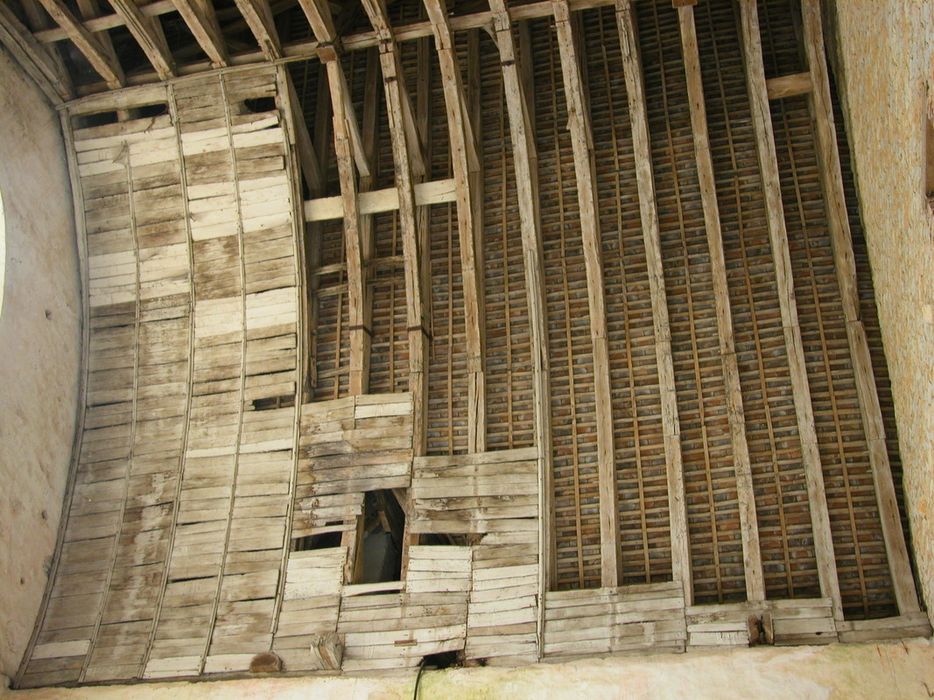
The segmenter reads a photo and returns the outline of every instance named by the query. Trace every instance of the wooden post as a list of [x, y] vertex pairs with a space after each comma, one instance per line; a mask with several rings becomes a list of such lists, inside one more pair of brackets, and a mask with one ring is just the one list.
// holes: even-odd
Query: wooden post
[[476, 185], [479, 174], [479, 162], [474, 129], [471, 124], [469, 108], [464, 91], [445, 0], [424, 0], [434, 35], [439, 62], [447, 115], [453, 172], [457, 190], [457, 213], [464, 300], [468, 382], [468, 407], [467, 452], [482, 452], [486, 449], [484, 292], [482, 262], [482, 236], [480, 212], [482, 205]]
[[789, 249], [780, 188], [779, 174], [763, 63], [759, 25], [755, 0], [740, 0], [741, 36], [749, 99], [765, 201], [766, 213], [773, 259], [799, 435], [808, 494], [818, 572], [822, 595], [831, 599], [835, 619], [843, 620], [843, 613], [833, 549], [833, 544], [809, 387], [807, 378], [804, 352], [796, 305]]
[[860, 312], [852, 238], [846, 206], [823, 38], [820, 0], [802, 0], [803, 35], [812, 89], [809, 102], [815, 129], [821, 180], [833, 253], [835, 270], [842, 301], [848, 343], [863, 425], [869, 449], [869, 455], [884, 541], [898, 609], [901, 614], [920, 611], [918, 598], [910, 567], [907, 548], [899, 517], [892, 474], [886, 446], [884, 426], [867, 339]]
[[699, 186], [702, 200], [717, 318], [719, 345], [724, 383], [727, 397], [727, 413], [730, 426], [743, 550], [747, 600], [753, 602], [766, 600], [755, 504], [755, 498], [746, 433], [740, 380], [734, 345], [732, 320], [713, 167], [710, 149], [702, 79], [693, 10], [692, 5], [681, 5], [678, 9]]
[[589, 114], [577, 51], [570, 9], [567, 0], [555, 0], [553, 8], [560, 55], [575, 168], [588, 290], [593, 359], [599, 486], [601, 549], [601, 580], [604, 587], [618, 586], [620, 575], [619, 538], [608, 347], [605, 312], [600, 229], [597, 213], [593, 151]]
[[[524, 83], [517, 63], [518, 59], [511, 24], [504, 0], [491, 0], [495, 37], [499, 50], [503, 75], [505, 99], [509, 119], [525, 276], [529, 314], [535, 442], [538, 452], [539, 512], [539, 566], [540, 570], [538, 632], [540, 657], [543, 649], [544, 607], [542, 602], [556, 576], [553, 512], [551, 418], [547, 323], [544, 288], [543, 250], [539, 209], [537, 156], [527, 102], [528, 83]], [[522, 60], [527, 63], [531, 56], [524, 54]]]
[[638, 192], [652, 306], [656, 357], [661, 404], [661, 414], [667, 474], [673, 581], [681, 581], [686, 604], [693, 604], [693, 592], [678, 410], [671, 347], [671, 336], [661, 252], [660, 235], [652, 167], [643, 78], [632, 8], [630, 0], [617, 0], [616, 11], [632, 131]]

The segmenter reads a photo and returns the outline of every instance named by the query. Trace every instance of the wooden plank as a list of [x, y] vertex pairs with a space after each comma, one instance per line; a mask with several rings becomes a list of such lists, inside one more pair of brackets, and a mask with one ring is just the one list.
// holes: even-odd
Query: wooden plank
[[740, 0], [741, 37], [748, 92], [764, 194], [767, 220], [783, 327], [785, 331], [785, 342], [806, 480], [821, 594], [832, 599], [835, 619], [842, 619], [843, 614], [821, 464], [796, 303], [773, 131], [765, 78], [756, 0]]
[[72, 13], [62, 0], [40, 0], [41, 4], [85, 57], [96, 72], [102, 77], [109, 88], [114, 89], [122, 87], [125, 81], [122, 69], [115, 59], [106, 55], [98, 41]]
[[436, 51], [439, 62], [448, 123], [452, 168], [456, 185], [458, 232], [465, 313], [468, 395], [467, 452], [483, 452], [486, 446], [485, 329], [481, 210], [482, 201], [478, 191], [478, 178], [480, 174], [475, 127], [472, 125], [445, 0], [423, 0], [435, 38]]
[[[456, 201], [456, 188], [454, 180], [451, 178], [426, 182], [419, 182], [414, 185], [414, 203], [417, 208]], [[358, 193], [358, 208], [360, 214], [369, 215], [398, 210], [400, 206], [398, 187]], [[340, 195], [309, 200], [304, 203], [305, 221], [312, 222], [343, 218], [343, 204]]]
[[46, 48], [39, 44], [28, 29], [24, 26], [6, 4], [0, 4], [0, 41], [40, 89], [49, 101], [56, 105], [74, 96], [70, 78], [60, 61], [56, 61]]
[[[547, 321], [544, 289], [543, 250], [540, 221], [538, 182], [538, 163], [527, 93], [532, 87], [532, 79], [523, 76], [519, 64], [511, 24], [504, 0], [491, 0], [491, 8], [494, 13], [495, 38], [499, 49], [504, 85], [504, 93], [509, 120], [520, 229], [523, 247], [523, 262], [527, 295], [531, 352], [534, 423], [534, 443], [537, 449], [539, 510], [539, 600], [543, 600], [556, 576], [555, 545], [552, 461], [550, 374], [548, 352]], [[538, 657], [542, 655], [544, 628], [544, 606], [540, 604], [537, 619]], [[531, 58], [529, 50], [523, 56], [523, 67], [530, 68]]]
[[228, 65], [228, 57], [226, 44], [219, 26], [213, 4], [211, 0], [172, 0], [175, 7], [192, 33], [199, 45], [211, 61], [213, 68], [222, 67]]
[[804, 72], [770, 78], [766, 82], [767, 93], [769, 100], [774, 100], [803, 95], [811, 92], [811, 77], [809, 73]]
[[166, 80], [174, 75], [174, 62], [161, 26], [159, 19], [147, 16], [142, 13], [134, 0], [108, 0], [116, 13], [123, 17], [127, 28], [153, 66], [161, 80]]
[[573, 152], [588, 291], [592, 346], [598, 460], [602, 586], [617, 586], [621, 573], [615, 462], [608, 345], [606, 327], [600, 227], [597, 211], [594, 158], [589, 113], [568, 0], [556, 0], [554, 7], [555, 22]]
[[707, 121], [693, 6], [686, 5], [679, 8], [679, 21], [699, 186], [703, 207], [715, 303], [723, 379], [727, 396], [727, 410], [731, 436], [743, 551], [747, 600], [755, 602], [766, 599], [749, 450], [747, 442], [740, 379], [734, 344], [732, 320], [715, 179], [709, 141]]
[[236, 0], [236, 4], [257, 41], [264, 57], [268, 60], [273, 60], [283, 57], [279, 39], [268, 0]]
[[380, 56], [395, 174], [395, 188], [397, 195], [400, 227], [402, 232], [406, 294], [406, 321], [408, 329], [409, 361], [409, 385], [413, 406], [413, 448], [416, 456], [424, 455], [427, 450], [428, 338], [424, 299], [426, 291], [423, 287], [423, 268], [427, 263], [427, 252], [421, 249], [420, 219], [416, 215], [416, 191], [413, 172], [424, 174], [424, 165], [413, 114], [400, 61], [398, 46], [392, 37], [385, 5], [381, 0], [364, 0], [363, 5], [374, 28], [381, 37]]
[[869, 456], [885, 546], [898, 609], [901, 614], [917, 612], [920, 608], [898, 510], [891, 468], [886, 447], [884, 424], [866, 334], [861, 320], [852, 237], [847, 213], [823, 38], [820, 0], [802, 0], [803, 37], [808, 61], [810, 81], [814, 88], [809, 102], [816, 133], [817, 154], [834, 260], [835, 271], [842, 302], [851, 361], [855, 378], [862, 422], [869, 447]]

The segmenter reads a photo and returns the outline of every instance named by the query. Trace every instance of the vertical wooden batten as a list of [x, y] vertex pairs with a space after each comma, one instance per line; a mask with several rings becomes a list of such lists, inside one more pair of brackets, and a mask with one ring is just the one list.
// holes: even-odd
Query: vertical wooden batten
[[867, 338], [860, 313], [854, 251], [846, 205], [839, 152], [837, 143], [823, 35], [820, 0], [801, 0], [804, 46], [808, 64], [811, 88], [809, 102], [815, 131], [820, 178], [823, 191], [836, 277], [842, 302], [848, 344], [856, 385], [863, 427], [868, 445], [869, 457], [887, 557], [899, 614], [916, 612], [920, 609], [899, 514], [890, 462], [886, 446], [884, 425]]
[[[543, 248], [540, 223], [537, 158], [527, 96], [530, 83], [523, 83], [511, 23], [504, 0], [491, 0], [495, 38], [499, 51], [510, 130], [527, 295], [532, 363], [532, 387], [534, 407], [534, 437], [538, 455], [539, 519], [539, 614], [537, 618], [539, 657], [543, 652], [544, 598], [556, 577], [553, 489], [549, 367], [546, 308], [544, 291]], [[521, 56], [526, 65], [531, 58], [529, 50]]]
[[822, 595], [831, 599], [835, 619], [843, 620], [843, 613], [825, 490], [802, 340], [795, 297], [789, 248], [781, 194], [776, 152], [763, 61], [756, 0], [740, 0], [740, 31], [748, 94], [764, 195], [765, 207], [790, 374], [807, 487], [819, 579]]
[[661, 415], [667, 476], [673, 579], [682, 584], [686, 605], [693, 603], [693, 590], [678, 411], [671, 346], [671, 336], [661, 252], [660, 233], [654, 185], [642, 69], [631, 0], [617, 0], [616, 15], [620, 39], [633, 141], [639, 202], [649, 281], [661, 404]]
[[575, 169], [588, 291], [593, 356], [599, 493], [601, 555], [601, 586], [616, 587], [621, 577], [618, 515], [610, 377], [599, 220], [597, 213], [592, 137], [589, 116], [570, 7], [566, 0], [558, 0], [553, 4], [555, 26], [558, 42]]
[[444, 0], [424, 0], [434, 36], [439, 63], [448, 124], [452, 166], [456, 186], [458, 227], [465, 312], [468, 393], [467, 450], [471, 453], [485, 451], [486, 445], [484, 285], [482, 263], [482, 235], [480, 212], [482, 201], [476, 186], [479, 175], [479, 162], [475, 126], [471, 124], [469, 107], [463, 85], [461, 71], [455, 48], [454, 37]]
[[678, 12], [698, 179], [704, 214], [716, 310], [721, 362], [727, 401], [727, 411], [730, 428], [744, 558], [744, 569], [747, 600], [755, 602], [765, 600], [765, 590], [749, 450], [747, 442], [741, 387], [733, 335], [733, 327], [714, 174], [710, 148], [702, 79], [693, 8], [692, 4], [678, 4]]

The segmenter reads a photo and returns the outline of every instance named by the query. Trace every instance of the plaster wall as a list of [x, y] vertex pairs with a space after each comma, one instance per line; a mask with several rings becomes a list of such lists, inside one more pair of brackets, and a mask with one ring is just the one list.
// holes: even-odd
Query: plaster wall
[[34, 626], [54, 549], [67, 479], [75, 427], [81, 342], [79, 273], [71, 192], [58, 114], [6, 53], [0, 50], [0, 185], [5, 221], [5, 281], [0, 323], [0, 590], [0, 673], [14, 675]]
[[838, 0], [835, 4], [837, 28], [837, 63], [860, 198], [861, 214], [868, 247], [883, 340], [888, 361], [904, 474], [906, 496], [921, 591], [930, 615], [934, 605], [934, 217], [924, 195], [924, 117], [928, 98], [934, 106], [934, 3], [923, 0]]
[[[422, 699], [562, 698], [615, 699], [698, 698], [770, 700], [774, 698], [862, 698], [873, 699], [929, 697], [934, 690], [934, 642], [919, 639], [893, 643], [739, 649], [649, 656], [626, 656], [506, 669], [493, 667], [424, 672], [417, 694]], [[72, 688], [50, 688], [0, 693], [3, 700], [115, 700], [133, 696], [134, 700], [218, 700], [222, 698], [258, 698], [335, 700], [370, 698], [374, 700], [407, 700], [413, 697], [416, 672], [412, 670], [400, 675], [360, 677], [311, 677], [267, 678], [191, 683], [162, 683]]]

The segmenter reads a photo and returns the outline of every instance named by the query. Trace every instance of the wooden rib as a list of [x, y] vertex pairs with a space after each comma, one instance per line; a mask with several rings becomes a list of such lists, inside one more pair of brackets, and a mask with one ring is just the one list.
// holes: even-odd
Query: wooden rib
[[70, 79], [61, 62], [56, 60], [48, 47], [44, 47], [38, 43], [28, 29], [19, 21], [6, 4], [0, 3], [0, 41], [53, 104], [58, 104], [73, 97], [73, 91]]
[[321, 172], [319, 159], [306, 124], [299, 99], [290, 74], [286, 73], [286, 81], [288, 92], [288, 101], [293, 122], [295, 126], [295, 142], [301, 173], [310, 193], [317, 195], [324, 191], [325, 184]]
[[766, 86], [769, 100], [773, 100], [802, 95], [809, 93], [811, 90], [811, 76], [808, 72], [803, 72], [771, 78], [766, 81]]
[[226, 66], [228, 62], [226, 43], [223, 38], [211, 0], [172, 0], [176, 8], [202, 49], [211, 61], [214, 67]]
[[835, 562], [829, 516], [806, 369], [804, 352], [796, 305], [789, 248], [782, 201], [774, 137], [765, 78], [756, 0], [740, 0], [741, 39], [749, 99], [765, 202], [765, 207], [790, 374], [807, 487], [818, 572], [822, 595], [831, 599], [835, 619], [843, 619], [843, 611]]
[[741, 386], [734, 344], [732, 320], [715, 181], [710, 147], [693, 7], [689, 4], [678, 7], [680, 29], [699, 185], [702, 201], [708, 245], [715, 302], [722, 369], [727, 399], [727, 412], [731, 430], [731, 437], [744, 558], [744, 566], [747, 600], [755, 602], [766, 599], [749, 450], [747, 443]]
[[51, 17], [62, 29], [88, 61], [93, 69], [101, 76], [110, 89], [115, 89], [123, 86], [125, 81], [122, 69], [114, 58], [106, 55], [99, 42], [71, 12], [62, 0], [39, 0]]
[[272, 14], [267, 0], [236, 0], [236, 4], [257, 41], [264, 57], [268, 60], [281, 59], [282, 51]]
[[809, 68], [810, 82], [814, 88], [809, 102], [816, 133], [817, 154], [820, 165], [819, 173], [823, 190], [836, 275], [841, 297], [851, 360], [855, 378], [862, 421], [869, 449], [869, 456], [887, 555], [899, 614], [918, 612], [919, 604], [899, 515], [890, 463], [886, 447], [884, 426], [867, 338], [860, 314], [854, 252], [846, 205], [825, 54], [821, 16], [820, 0], [802, 0], [803, 37]]
[[424, 0], [435, 38], [436, 51], [439, 62], [448, 123], [452, 165], [457, 192], [457, 219], [465, 311], [465, 323], [468, 393], [467, 452], [483, 452], [486, 446], [484, 289], [482, 263], [482, 232], [479, 213], [482, 203], [477, 186], [481, 174], [474, 131], [472, 127], [447, 9], [444, 0]]
[[363, 0], [363, 4], [372, 25], [382, 39], [379, 51], [394, 165], [400, 227], [402, 232], [403, 245], [409, 354], [409, 387], [413, 403], [413, 449], [416, 457], [427, 453], [427, 374], [428, 338], [425, 312], [422, 268], [427, 262], [419, 231], [419, 219], [416, 215], [413, 154], [417, 154], [422, 176], [425, 172], [413, 114], [406, 88], [397, 45], [392, 36], [385, 6], [382, 0]]
[[616, 11], [632, 132], [640, 210], [652, 306], [656, 359], [658, 372], [668, 492], [673, 580], [681, 582], [686, 604], [693, 604], [693, 584], [690, 558], [679, 421], [671, 346], [671, 336], [661, 252], [660, 234], [654, 184], [642, 70], [631, 0], [616, 0]]
[[159, 19], [147, 16], [142, 13], [134, 0], [108, 0], [117, 14], [123, 17], [127, 29], [137, 42], [162, 81], [174, 75], [174, 63]]
[[334, 62], [337, 70], [332, 79], [333, 68], [328, 68], [328, 78], [333, 96], [336, 82], [340, 84], [337, 89], [344, 100], [343, 110], [346, 116], [352, 155], [358, 171], [361, 177], [370, 177], [370, 167], [363, 141], [363, 136], [356, 118], [353, 105], [347, 85], [345, 76], [339, 60], [338, 48], [335, 44], [336, 32], [327, 2], [323, 0], [301, 0], [301, 6], [318, 42], [316, 52], [320, 59], [329, 65]]
[[[540, 602], [556, 578], [554, 555], [553, 488], [549, 366], [545, 306], [543, 258], [538, 189], [538, 164], [527, 97], [530, 82], [524, 82], [517, 63], [518, 59], [511, 25], [504, 0], [491, 0], [490, 5], [494, 13], [495, 39], [499, 49], [504, 85], [505, 98], [509, 119], [514, 171], [527, 295], [532, 366], [532, 382], [534, 413], [534, 438], [538, 453]], [[539, 648], [541, 653], [544, 629], [544, 605], [540, 603], [538, 626]], [[532, 53], [528, 50], [522, 57], [525, 64], [529, 63]]]
[[589, 115], [568, 0], [559, 0], [554, 3], [555, 28], [558, 42], [576, 177], [580, 220], [587, 281], [592, 344], [599, 489], [601, 556], [601, 586], [617, 587], [621, 576], [618, 513], [616, 501], [616, 478], [608, 348], [605, 311], [600, 228], [597, 213], [593, 151]]
[[332, 106], [334, 141], [343, 210], [344, 241], [347, 266], [347, 287], [349, 312], [351, 354], [349, 376], [351, 394], [366, 394], [368, 387], [368, 366], [370, 342], [370, 330], [365, 319], [367, 287], [364, 278], [363, 249], [356, 178], [354, 170], [350, 132], [346, 107], [349, 96], [345, 95], [347, 88], [343, 80], [343, 71], [337, 59], [326, 62], [326, 66]]

